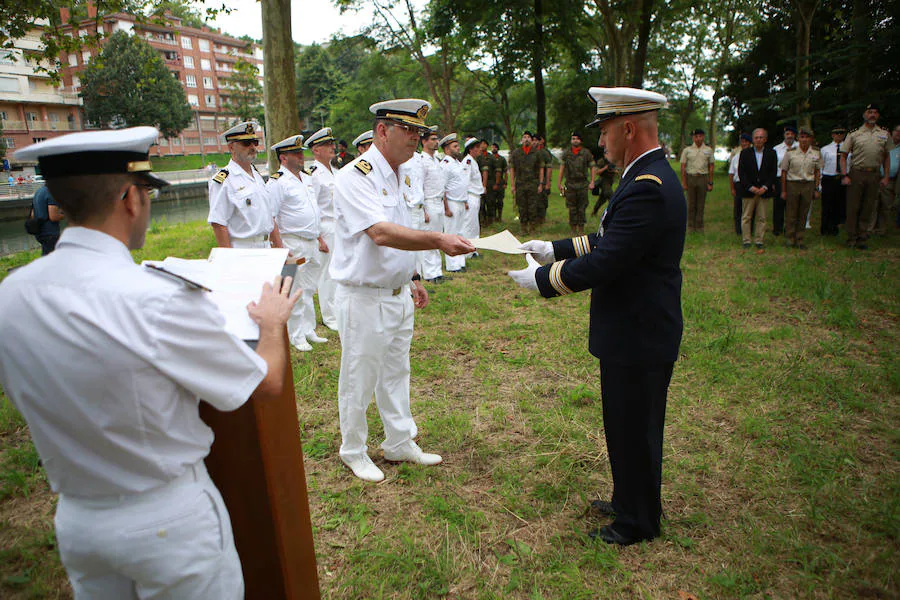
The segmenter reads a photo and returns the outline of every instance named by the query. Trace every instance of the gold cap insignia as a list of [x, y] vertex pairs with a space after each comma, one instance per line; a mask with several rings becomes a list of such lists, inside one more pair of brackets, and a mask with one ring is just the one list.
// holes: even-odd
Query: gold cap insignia
[[416, 113], [416, 116], [421, 119], [424, 120], [429, 110], [429, 106], [428, 105], [424, 105], [420, 107]]
[[245, 133], [249, 134], [253, 134], [255, 133], [254, 126], [252, 123], [248, 123], [245, 128]]

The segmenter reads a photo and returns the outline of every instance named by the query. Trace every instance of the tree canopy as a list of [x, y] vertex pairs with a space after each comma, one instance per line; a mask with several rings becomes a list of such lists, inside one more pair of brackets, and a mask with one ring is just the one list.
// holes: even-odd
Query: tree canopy
[[99, 54], [87, 67], [82, 75], [82, 93], [87, 120], [103, 127], [116, 127], [146, 125], [158, 127], [165, 138], [176, 137], [192, 121], [192, 112], [186, 100], [184, 89], [167, 68], [158, 52], [143, 40], [118, 31], [109, 38]]

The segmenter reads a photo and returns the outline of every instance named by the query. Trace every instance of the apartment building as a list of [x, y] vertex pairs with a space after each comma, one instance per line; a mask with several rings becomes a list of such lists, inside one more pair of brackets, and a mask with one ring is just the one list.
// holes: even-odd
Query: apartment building
[[14, 48], [0, 51], [0, 141], [10, 153], [27, 145], [82, 128], [81, 101], [73, 91], [54, 86], [50, 76], [46, 71], [36, 71], [35, 67], [51, 68], [50, 64], [43, 56], [42, 28], [39, 23], [26, 37], [14, 41]]
[[[228, 150], [217, 135], [236, 120], [223, 106], [227, 103], [229, 95], [228, 79], [237, 61], [241, 58], [257, 66], [262, 81], [262, 50], [258, 45], [223, 34], [205, 27], [195, 28], [183, 24], [179, 17], [167, 16], [164, 23], [138, 22], [134, 16], [123, 13], [115, 13], [102, 18], [100, 25], [107, 36], [121, 30], [143, 38], [159, 51], [168, 68], [184, 88], [188, 102], [194, 111], [194, 121], [178, 138], [168, 139], [161, 138], [152, 151], [161, 156], [223, 152]], [[78, 92], [81, 85], [79, 73], [96, 53], [96, 49], [84, 48], [81, 53], [61, 55], [63, 88]], [[96, 20], [83, 21], [76, 35], [87, 36], [96, 32]], [[68, 20], [68, 16], [62, 8], [63, 21]]]
[[[210, 153], [228, 151], [217, 135], [237, 120], [222, 106], [227, 103], [230, 91], [228, 79], [240, 58], [258, 66], [262, 82], [262, 51], [259, 46], [204, 27], [196, 28], [184, 25], [179, 17], [167, 16], [164, 23], [138, 22], [134, 16], [122, 12], [101, 17], [99, 26], [105, 36], [120, 31], [140, 36], [159, 52], [168, 68], [185, 89], [186, 98], [194, 111], [194, 121], [175, 139], [160, 138], [152, 152], [159, 156]], [[83, 47], [80, 52], [60, 54], [62, 85], [54, 86], [46, 73], [35, 73], [33, 66], [42, 56], [41, 27], [37, 27], [28, 37], [16, 41], [16, 48], [10, 57], [0, 55], [0, 116], [3, 128], [2, 141], [12, 150], [67, 132], [93, 127], [83, 117], [80, 73], [98, 52], [98, 48]], [[97, 33], [96, 7], [88, 5], [90, 18], [69, 34], [84, 37]], [[60, 12], [64, 23], [70, 18], [64, 7]]]

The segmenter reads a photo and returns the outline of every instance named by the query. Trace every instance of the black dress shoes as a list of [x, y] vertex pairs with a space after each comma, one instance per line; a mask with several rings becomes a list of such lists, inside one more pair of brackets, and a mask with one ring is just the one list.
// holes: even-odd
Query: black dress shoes
[[653, 538], [638, 536], [631, 536], [623, 534], [614, 529], [612, 525], [607, 525], [597, 530], [591, 530], [588, 534], [591, 539], [599, 539], [608, 544], [613, 544], [623, 546], [629, 546]]

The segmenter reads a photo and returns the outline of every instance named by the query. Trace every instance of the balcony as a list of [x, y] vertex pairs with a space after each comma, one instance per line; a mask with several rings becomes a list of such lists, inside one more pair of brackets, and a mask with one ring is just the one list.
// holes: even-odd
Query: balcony
[[26, 131], [27, 129], [25, 121], [11, 120], [2, 120], [0, 123], [4, 132], [19, 131]]

